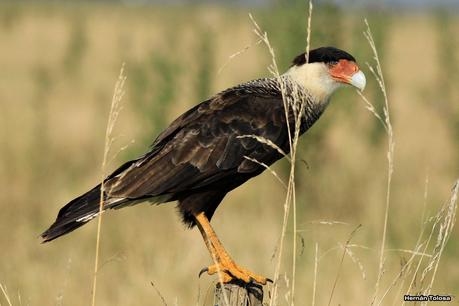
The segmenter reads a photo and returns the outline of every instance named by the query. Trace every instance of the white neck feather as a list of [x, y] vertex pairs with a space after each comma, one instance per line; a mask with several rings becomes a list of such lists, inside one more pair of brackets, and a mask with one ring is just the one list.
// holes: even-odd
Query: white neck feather
[[337, 82], [331, 78], [326, 65], [322, 63], [313, 63], [309, 64], [305, 64], [301, 66], [293, 66], [283, 75], [289, 76], [293, 80], [305, 88], [309, 94], [313, 96], [315, 101], [323, 106], [327, 105], [331, 96], [341, 85], [341, 83]]

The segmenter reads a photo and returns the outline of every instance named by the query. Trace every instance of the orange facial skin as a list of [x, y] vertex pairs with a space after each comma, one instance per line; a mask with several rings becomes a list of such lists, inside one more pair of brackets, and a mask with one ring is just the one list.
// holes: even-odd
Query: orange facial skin
[[355, 73], [359, 71], [359, 68], [355, 62], [343, 59], [339, 60], [337, 64], [330, 66], [329, 71], [330, 74], [333, 79], [340, 82], [348, 84], [350, 83], [352, 77]]

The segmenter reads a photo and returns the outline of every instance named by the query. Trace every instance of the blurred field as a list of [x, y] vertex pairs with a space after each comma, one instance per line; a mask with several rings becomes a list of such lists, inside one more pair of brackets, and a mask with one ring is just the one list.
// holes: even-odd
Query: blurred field
[[[111, 167], [143, 153], [159, 131], [178, 115], [211, 94], [243, 81], [268, 75], [269, 54], [262, 45], [254, 46], [233, 60], [218, 74], [230, 55], [256, 42], [248, 16], [249, 9], [209, 7], [139, 7], [127, 8], [105, 5], [51, 6], [1, 4], [0, 9], [0, 164], [0, 284], [5, 285], [14, 305], [84, 305], [90, 302], [96, 230], [96, 221], [50, 244], [40, 245], [38, 236], [53, 220], [62, 205], [95, 185], [99, 177], [106, 123], [114, 84], [122, 63], [126, 63], [127, 84], [123, 110], [117, 125], [117, 148], [130, 144], [127, 150], [121, 152]], [[373, 59], [362, 33], [366, 16], [372, 26], [383, 62], [395, 129], [395, 167], [388, 232], [387, 249], [413, 249], [423, 223], [423, 206], [427, 216], [434, 215], [442, 204], [449, 199], [451, 185], [459, 175], [459, 38], [459, 17], [443, 11], [418, 13], [345, 11], [333, 6], [315, 7], [312, 26], [312, 46], [333, 45], [349, 51], [358, 59], [369, 80], [366, 94], [381, 108], [382, 102], [376, 83], [364, 63]], [[319, 254], [316, 306], [327, 304], [342, 254], [339, 244], [344, 244], [355, 226], [363, 224], [351, 242], [362, 247], [351, 249], [362, 269], [346, 255], [333, 299], [332, 305], [368, 305], [375, 285], [384, 216], [386, 168], [386, 140], [384, 132], [353, 90], [341, 90], [323, 117], [300, 142], [301, 156], [307, 163], [298, 163], [298, 222], [300, 229], [297, 275], [296, 305], [311, 304], [315, 246], [318, 242]], [[197, 229], [189, 232], [182, 226], [172, 204], [153, 207], [143, 205], [106, 214], [102, 226], [101, 265], [98, 282], [97, 305], [161, 305], [161, 300], [150, 284], [151, 280], [170, 305], [202, 305], [211, 301], [214, 277], [197, 277], [198, 271], [211, 262]], [[225, 246], [239, 263], [269, 277], [274, 273], [275, 255], [281, 230], [284, 198], [283, 189], [268, 172], [229, 194], [217, 211], [212, 221]], [[283, 71], [290, 60], [304, 49], [306, 16], [303, 7], [249, 10], [268, 33]], [[441, 261], [433, 293], [459, 295], [459, 231], [456, 227]], [[398, 251], [387, 251], [382, 288], [388, 287], [410, 254]], [[382, 305], [401, 304], [403, 291], [392, 290]], [[291, 231], [288, 237], [282, 272], [290, 274]], [[287, 279], [281, 287], [280, 305], [284, 304], [291, 280]], [[288, 165], [280, 161], [274, 169], [285, 177]], [[332, 220], [347, 223], [331, 225], [318, 224], [317, 220]], [[7, 303], [0, 293], [0, 304]]]

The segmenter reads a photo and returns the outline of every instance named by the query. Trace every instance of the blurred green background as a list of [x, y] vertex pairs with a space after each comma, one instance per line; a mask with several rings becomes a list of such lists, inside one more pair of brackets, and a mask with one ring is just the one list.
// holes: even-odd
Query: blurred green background
[[[254, 1], [244, 5], [206, 3], [147, 4], [68, 2], [0, 2], [0, 256], [0, 284], [6, 286], [13, 305], [82, 305], [90, 303], [96, 232], [96, 221], [50, 244], [41, 245], [38, 236], [54, 219], [60, 207], [94, 185], [99, 179], [107, 118], [114, 85], [123, 61], [127, 78], [123, 110], [117, 123], [115, 151], [129, 143], [128, 148], [118, 154], [111, 167], [143, 153], [156, 136], [173, 119], [192, 106], [215, 93], [238, 83], [268, 75], [269, 53], [257, 40], [248, 16], [249, 11], [267, 33], [276, 53], [280, 69], [285, 72], [291, 60], [305, 49], [307, 3], [292, 1], [263, 4]], [[312, 47], [331, 45], [348, 51], [355, 56], [367, 76], [368, 84], [365, 94], [381, 112], [383, 101], [376, 82], [365, 64], [372, 61], [371, 51], [362, 33], [365, 29], [364, 18], [370, 23], [382, 62], [387, 84], [395, 135], [395, 168], [388, 228], [387, 250], [382, 288], [388, 287], [410, 254], [396, 250], [414, 248], [423, 223], [423, 206], [427, 217], [433, 215], [449, 197], [452, 184], [459, 174], [459, 162], [459, 18], [456, 10], [445, 7], [395, 6], [340, 1], [315, 3], [312, 21]], [[301, 140], [297, 184], [299, 243], [295, 299], [298, 305], [310, 304], [312, 297], [315, 245], [319, 248], [316, 304], [322, 305], [328, 302], [342, 253], [340, 246], [359, 223], [362, 227], [353, 238], [355, 262], [346, 255], [333, 299], [333, 305], [369, 305], [376, 280], [384, 214], [386, 171], [386, 136], [382, 127], [368, 111], [354, 90], [344, 89], [336, 94], [327, 112]], [[211, 303], [214, 277], [197, 277], [198, 271], [211, 262], [198, 230], [186, 231], [171, 204], [152, 207], [145, 205], [106, 214], [102, 225], [101, 268], [98, 277], [97, 305], [161, 305], [161, 299], [151, 285], [151, 280], [170, 305], [202, 305]], [[269, 277], [273, 276], [282, 223], [284, 190], [268, 172], [229, 194], [217, 211], [212, 222], [228, 250], [240, 264]], [[433, 293], [459, 294], [459, 232], [456, 227], [442, 259]], [[292, 235], [290, 225], [283, 263], [279, 304], [284, 305], [289, 294]], [[403, 291], [393, 289], [382, 304], [401, 304]], [[284, 160], [273, 167], [282, 177], [287, 178], [288, 165]], [[247, 46], [252, 47], [226, 64], [230, 56]], [[343, 223], [321, 225], [320, 220], [335, 220]], [[0, 293], [0, 304], [7, 304]]]

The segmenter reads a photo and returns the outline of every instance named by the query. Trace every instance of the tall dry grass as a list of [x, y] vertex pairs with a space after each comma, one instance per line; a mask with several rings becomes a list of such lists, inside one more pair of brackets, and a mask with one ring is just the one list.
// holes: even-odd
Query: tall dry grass
[[7, 305], [12, 306], [12, 303], [8, 293], [7, 290], [6, 286], [3, 286], [0, 282], [0, 288], [2, 292], [2, 294], [4, 297], [7, 303]]
[[[267, 33], [262, 31], [260, 27], [250, 14], [251, 20], [255, 27], [254, 31], [257, 36], [266, 46], [271, 56], [271, 64], [268, 68], [273, 77], [277, 78], [280, 85], [283, 99], [286, 121], [288, 121], [290, 111], [294, 113], [295, 126], [293, 131], [288, 124], [289, 155], [288, 156], [268, 140], [258, 140], [269, 145], [280, 152], [289, 161], [290, 167], [288, 179], [286, 186], [286, 194], [284, 204], [284, 211], [282, 227], [278, 248], [277, 260], [275, 268], [273, 285], [270, 296], [270, 305], [277, 305], [279, 277], [284, 245], [284, 241], [291, 207], [292, 207], [293, 221], [292, 256], [291, 281], [290, 292], [287, 293], [290, 297], [290, 304], [294, 306], [295, 290], [296, 268], [297, 244], [297, 227], [296, 204], [296, 186], [295, 182], [296, 156], [302, 118], [305, 110], [305, 102], [299, 93], [300, 88], [293, 88], [293, 93], [289, 94], [282, 79], [277, 63], [275, 52], [269, 40]], [[312, 12], [313, 8], [312, 1], [309, 1], [309, 6], [306, 31], [307, 35], [306, 40], [305, 56], [307, 62], [309, 54], [311, 35], [311, 28]], [[269, 170], [274, 174], [276, 172]], [[292, 98], [288, 98], [291, 94]], [[279, 176], [275, 175], [276, 179]]]
[[115, 125], [122, 109], [122, 105], [121, 102], [125, 94], [124, 87], [126, 77], [124, 74], [124, 63], [121, 68], [119, 76], [115, 86], [110, 108], [106, 130], [102, 163], [101, 168], [99, 212], [97, 216], [97, 224], [96, 241], [95, 254], [94, 269], [92, 293], [92, 300], [91, 305], [94, 306], [96, 305], [97, 274], [99, 269], [99, 257], [101, 237], [102, 217], [104, 211], [105, 199], [105, 179], [108, 174], [107, 167], [109, 163], [113, 158], [110, 158], [110, 155], [113, 143], [116, 138], [114, 134]]
[[387, 176], [385, 209], [381, 243], [379, 258], [378, 273], [373, 296], [370, 304], [373, 305], [379, 292], [380, 282], [384, 272], [385, 251], [387, 230], [389, 213], [391, 196], [391, 185], [394, 168], [394, 156], [395, 144], [390, 112], [388, 97], [381, 64], [371, 30], [367, 20], [365, 18], [365, 24], [367, 28], [364, 34], [373, 53], [373, 58], [375, 62], [376, 66], [375, 68], [371, 65], [367, 63], [368, 66], [378, 84], [384, 99], [383, 117], [375, 111], [375, 108], [361, 92], [358, 92], [359, 94], [366, 104], [368, 110], [382, 123], [387, 135], [387, 159], [388, 163], [387, 170]]

